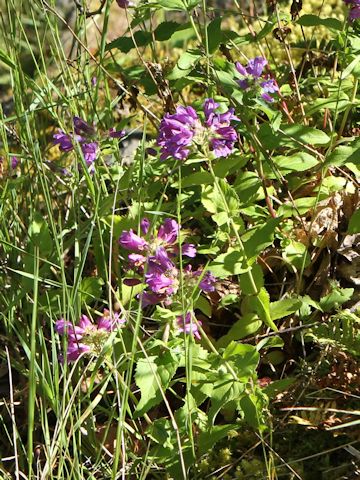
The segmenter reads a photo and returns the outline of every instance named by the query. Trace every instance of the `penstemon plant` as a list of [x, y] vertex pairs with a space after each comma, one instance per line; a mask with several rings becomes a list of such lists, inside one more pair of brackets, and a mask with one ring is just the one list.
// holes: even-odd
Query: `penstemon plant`
[[[337, 2], [332, 13], [324, 3], [303, 2], [244, 6], [242, 2], [207, 2], [203, 0], [103, 0], [94, 11], [84, 2], [76, 2], [72, 15], [64, 15], [55, 1], [16, 2], [9, 0], [4, 9], [0, 61], [7, 71], [1, 79], [13, 96], [10, 114], [4, 101], [0, 110], [1, 170], [1, 337], [6, 344], [1, 357], [10, 377], [3, 410], [0, 470], [5, 478], [77, 479], [82, 478], [136, 479], [279, 478], [286, 466], [294, 477], [301, 478], [279, 444], [287, 417], [278, 418], [277, 405], [294, 405], [312, 384], [303, 372], [322, 370], [319, 366], [334, 351], [358, 357], [358, 305], [353, 298], [358, 275], [349, 264], [357, 261], [357, 236], [360, 232], [358, 184], [359, 168], [359, 1]], [[344, 407], [330, 404], [329, 411], [344, 413]], [[312, 459], [313, 450], [302, 456]]]

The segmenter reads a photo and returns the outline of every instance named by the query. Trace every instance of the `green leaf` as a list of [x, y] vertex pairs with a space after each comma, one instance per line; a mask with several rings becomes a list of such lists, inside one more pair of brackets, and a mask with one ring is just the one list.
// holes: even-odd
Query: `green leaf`
[[336, 285], [334, 285], [333, 290], [326, 296], [321, 298], [319, 302], [320, 308], [325, 312], [329, 312], [337, 308], [348, 301], [352, 298], [354, 292], [354, 288], [340, 288]]
[[276, 156], [272, 158], [274, 162], [283, 175], [286, 175], [295, 172], [302, 172], [312, 168], [318, 165], [318, 160], [313, 156], [306, 152], [300, 151], [292, 155], [286, 156]]
[[179, 357], [175, 356], [170, 350], [161, 352], [161, 355], [154, 355], [139, 359], [136, 366], [135, 379], [136, 384], [140, 389], [141, 397], [134, 413], [134, 417], [137, 418], [141, 416], [151, 408], [160, 403], [163, 399], [162, 392], [165, 394], [167, 388], [179, 365]]
[[155, 39], [158, 41], [166, 41], [170, 39], [174, 33], [180, 30], [188, 27], [188, 25], [179, 24], [179, 23], [172, 21], [166, 21], [168, 22], [163, 22], [158, 25], [154, 32]]
[[230, 329], [228, 333], [217, 341], [217, 347], [219, 348], [227, 346], [231, 341], [235, 340], [239, 340], [253, 334], [261, 327], [262, 323], [259, 319], [255, 314], [246, 314], [234, 323]]
[[270, 303], [270, 312], [272, 320], [276, 320], [287, 316], [297, 311], [302, 306], [302, 301], [298, 299], [285, 298], [281, 300]]
[[188, 74], [194, 67], [196, 63], [200, 60], [201, 56], [201, 52], [198, 50], [189, 50], [182, 53], [177, 62], [174, 68], [167, 77], [170, 80], [176, 80], [182, 78]]
[[31, 244], [36, 246], [39, 248], [40, 256], [46, 258], [52, 250], [52, 239], [49, 230], [48, 226], [42, 215], [37, 212], [34, 215], [33, 221], [30, 224], [28, 233], [30, 238]]
[[102, 287], [104, 283], [103, 279], [95, 277], [86, 277], [81, 280], [80, 289], [81, 299], [82, 303], [90, 303], [101, 298], [102, 291]]
[[[238, 216], [240, 206], [238, 197], [233, 187], [229, 185], [227, 181], [223, 179], [219, 179], [218, 182], [219, 188], [215, 185], [208, 185], [203, 187], [201, 201], [207, 211], [213, 214], [223, 214], [220, 216], [213, 217], [214, 221], [220, 226], [228, 222], [229, 221], [228, 212], [231, 218]], [[218, 191], [220, 187], [221, 191]]]
[[249, 269], [241, 252], [238, 251], [231, 248], [225, 253], [220, 255], [216, 258], [210, 263], [208, 268], [216, 277], [220, 278], [224, 278], [230, 275], [236, 275], [244, 272]]
[[248, 260], [255, 258], [261, 253], [269, 246], [273, 243], [275, 230], [278, 225], [280, 224], [281, 220], [280, 218], [270, 218], [265, 224], [256, 227], [248, 233], [244, 234], [242, 238], [244, 242], [245, 254]]
[[222, 18], [223, 17], [219, 16], [212, 21], [210, 23], [207, 28], [208, 32], [208, 45], [209, 53], [212, 54], [216, 51], [219, 45], [222, 41], [223, 40], [222, 36], [221, 27]]
[[[254, 295], [254, 286], [250, 276], [250, 272], [246, 272], [240, 275], [240, 286], [242, 294], [249, 295]], [[251, 267], [251, 273], [252, 279], [258, 292], [264, 285], [264, 279], [262, 270], [259, 265], [255, 263]]]
[[181, 0], [157, 0], [154, 2], [150, 2], [162, 7], [164, 10], [185, 11], [187, 10], [185, 3]]
[[315, 128], [302, 125], [290, 124], [292, 125], [282, 124], [277, 132], [275, 134], [268, 123], [263, 123], [260, 127], [258, 135], [265, 149], [274, 149], [281, 146], [294, 147], [294, 148], [309, 144], [312, 145], [327, 145], [330, 141], [329, 136], [324, 132]]
[[357, 209], [353, 214], [350, 219], [348, 227], [348, 233], [352, 234], [359, 233], [360, 233], [360, 209]]
[[316, 26], [320, 25], [330, 29], [341, 31], [343, 27], [343, 23], [339, 20], [335, 18], [321, 18], [316, 15], [307, 14], [302, 16], [298, 19], [296, 23], [303, 26], [309, 27]]
[[289, 377], [284, 379], [283, 379], [272, 382], [266, 387], [263, 389], [263, 393], [265, 393], [268, 397], [273, 398], [291, 386], [296, 380], [296, 378], [293, 378]]
[[[201, 171], [193, 173], [189, 175], [182, 178], [181, 182], [181, 186], [184, 188], [191, 186], [198, 185], [212, 184], [213, 182], [213, 178], [211, 174], [209, 172], [201, 170]], [[174, 186], [176, 187], [175, 183]]]
[[254, 394], [250, 394], [242, 397], [240, 401], [240, 408], [243, 412], [245, 421], [253, 428], [258, 429], [263, 426], [262, 417], [262, 411], [263, 407], [262, 402], [260, 402], [258, 397]]
[[243, 205], [247, 205], [253, 203], [262, 187], [261, 185], [261, 181], [257, 173], [249, 171], [245, 171], [240, 173], [237, 177], [234, 185], [235, 189], [240, 201]]
[[254, 375], [259, 362], [260, 357], [259, 353], [256, 348], [252, 345], [243, 344], [232, 341], [226, 348], [223, 354], [224, 360], [231, 360], [237, 368], [239, 378], [245, 380]]
[[229, 174], [239, 171], [243, 166], [245, 166], [249, 159], [244, 155], [235, 155], [227, 158], [225, 162], [221, 157], [220, 159], [214, 166], [214, 172], [217, 177], [223, 178]]
[[282, 253], [283, 258], [290, 264], [293, 265], [299, 272], [302, 268], [304, 264], [305, 269], [311, 262], [310, 256], [307, 250], [307, 248], [303, 243], [293, 240], [286, 240], [286, 245]]
[[245, 388], [244, 384], [240, 382], [235, 380], [231, 374], [222, 374], [220, 373], [217, 380], [214, 382], [211, 397], [211, 406], [209, 410], [208, 417], [210, 425], [213, 425], [216, 417], [221, 408], [224, 408], [229, 402], [234, 401], [239, 401], [241, 397], [244, 392]]
[[[136, 46], [140, 47], [148, 45], [152, 40], [152, 36], [150, 32], [146, 32], [141, 30], [134, 32], [134, 41], [131, 37], [123, 36], [118, 38], [111, 42], [112, 43], [107, 44], [105, 50], [108, 51], [114, 48], [118, 49], [124, 53], [127, 53]], [[135, 39], [135, 44], [134, 42]]]
[[343, 80], [349, 76], [353, 71], [356, 67], [360, 61], [360, 56], [358, 55], [355, 56], [355, 57], [350, 63], [343, 71], [340, 76], [341, 80]]
[[258, 295], [253, 297], [252, 302], [254, 306], [256, 312], [261, 320], [269, 327], [276, 332], [278, 330], [271, 317], [270, 306], [270, 297], [268, 293], [265, 288], [262, 288], [258, 294]]
[[200, 433], [197, 440], [197, 444], [199, 447], [199, 455], [202, 455], [210, 451], [216, 443], [227, 435], [229, 431], [239, 428], [239, 426], [235, 424], [228, 424], [226, 425], [218, 425], [214, 426], [208, 430]]

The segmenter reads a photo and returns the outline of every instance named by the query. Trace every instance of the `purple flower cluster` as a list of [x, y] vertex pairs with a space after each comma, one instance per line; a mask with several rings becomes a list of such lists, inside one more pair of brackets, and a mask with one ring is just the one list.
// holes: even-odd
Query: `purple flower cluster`
[[194, 108], [190, 106], [185, 107], [181, 106], [177, 107], [175, 114], [166, 113], [164, 117], [161, 121], [157, 143], [161, 148], [161, 159], [164, 160], [170, 157], [180, 160], [184, 160], [189, 156], [194, 146], [209, 148], [217, 158], [221, 157], [225, 157], [232, 153], [237, 137], [236, 130], [229, 124], [233, 120], [238, 120], [234, 114], [234, 110], [230, 109], [223, 114], [216, 112], [219, 106], [213, 99], [209, 98], [205, 100], [203, 107], [206, 121], [202, 123]]
[[187, 312], [185, 316], [186, 317], [181, 316], [177, 316], [176, 318], [178, 331], [181, 333], [183, 332], [187, 334], [192, 334], [196, 339], [200, 339], [201, 338], [198, 326], [198, 324], [202, 325], [202, 322], [198, 320], [196, 324], [194, 320], [192, 320], [192, 316], [191, 312]]
[[236, 63], [236, 70], [243, 76], [238, 82], [240, 88], [246, 91], [252, 88], [260, 88], [260, 95], [265, 101], [272, 102], [274, 101], [273, 97], [270, 95], [279, 91], [276, 81], [263, 75], [263, 71], [268, 62], [264, 57], [257, 57], [256, 58], [250, 59], [247, 66], [245, 67], [239, 62]]
[[81, 355], [86, 353], [99, 354], [110, 332], [119, 327], [126, 321], [120, 317], [118, 313], [114, 313], [110, 317], [110, 312], [106, 309], [104, 309], [103, 316], [98, 320], [97, 324], [92, 323], [90, 319], [86, 315], [82, 315], [77, 325], [74, 325], [70, 322], [63, 319], [58, 320], [55, 327], [58, 334], [67, 336], [68, 343], [67, 346], [67, 353], [66, 357], [68, 362], [76, 361]]
[[350, 8], [349, 14], [348, 17], [350, 21], [353, 21], [360, 18], [360, 0], [344, 0], [345, 4], [347, 4]]
[[97, 157], [98, 149], [98, 143], [91, 138], [95, 135], [95, 128], [79, 117], [73, 117], [74, 134], [67, 134], [61, 130], [53, 136], [55, 145], [58, 144], [61, 151], [68, 152], [74, 150], [74, 141], [79, 142], [85, 161], [90, 170], [93, 171], [94, 167], [93, 165]]
[[[168, 218], [161, 225], [156, 236], [149, 235], [147, 239], [138, 235], [131, 230], [122, 232], [119, 242], [122, 247], [133, 252], [128, 255], [129, 266], [139, 276], [124, 280], [127, 285], [134, 285], [142, 283], [142, 279], [145, 278], [146, 288], [139, 296], [143, 307], [161, 303], [168, 305], [174, 302], [181, 282], [181, 272], [174, 261], [179, 253], [178, 239], [180, 227], [176, 221]], [[190, 264], [183, 269], [183, 284], [185, 289], [189, 289], [189, 295], [196, 285], [205, 292], [210, 292], [214, 290], [215, 277], [209, 272], [203, 273], [200, 269], [193, 272]], [[194, 245], [186, 243], [181, 246], [181, 255], [192, 258], [196, 257], [196, 249]], [[145, 217], [140, 224], [143, 235], [147, 235], [151, 224]]]
[[[96, 133], [94, 126], [90, 125], [84, 120], [79, 117], [73, 117], [74, 133], [68, 134], [61, 130], [57, 133], [53, 135], [53, 142], [56, 146], [58, 144], [61, 151], [66, 152], [71, 152], [74, 148], [74, 141], [79, 142], [85, 161], [91, 172], [94, 170], [94, 163], [97, 157], [99, 150], [99, 146], [98, 142], [94, 140]], [[108, 132], [108, 137], [113, 138], [120, 138], [124, 135], [125, 131], [117, 131], [112, 127]]]

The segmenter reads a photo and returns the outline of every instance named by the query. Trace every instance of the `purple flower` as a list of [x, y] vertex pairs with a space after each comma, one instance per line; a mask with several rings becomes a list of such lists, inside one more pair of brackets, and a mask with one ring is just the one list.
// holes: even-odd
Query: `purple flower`
[[[356, 19], [360, 18], [360, 5], [358, 6], [354, 6], [354, 7], [350, 9], [349, 14], [349, 20], [352, 21], [356, 20]], [[356, 3], [355, 5], [357, 5]]]
[[178, 237], [178, 235], [180, 228], [179, 224], [174, 220], [169, 218], [166, 218], [160, 227], [158, 231], [158, 239], [162, 240], [165, 244], [172, 244], [176, 242]]
[[59, 145], [59, 147], [61, 151], [67, 152], [72, 151], [74, 147], [73, 148], [72, 138], [64, 132], [60, 130], [59, 133], [53, 135], [54, 142], [53, 140], [54, 145], [60, 144]]
[[147, 234], [150, 227], [150, 222], [148, 218], [143, 218], [140, 222], [140, 227], [144, 235], [146, 235]]
[[98, 148], [98, 143], [96, 142], [92, 142], [88, 143], [81, 143], [81, 148], [84, 158], [85, 161], [88, 166], [91, 166], [95, 161], [97, 156]]
[[139, 300], [141, 303], [142, 308], [144, 308], [150, 305], [154, 305], [158, 304], [162, 302], [166, 302], [167, 298], [167, 296], [163, 294], [157, 294], [152, 292], [144, 291], [138, 296]]
[[186, 243], [182, 245], [182, 255], [185, 256], [192, 258], [195, 258], [197, 252], [196, 247], [192, 244], [191, 244]]
[[161, 148], [161, 159], [164, 160], [170, 157], [180, 160], [185, 160], [190, 154], [190, 148], [194, 136], [201, 125], [198, 117], [195, 111], [192, 107], [188, 107], [178, 106], [175, 114], [171, 114], [167, 113], [161, 121], [157, 143]]
[[149, 257], [148, 264], [148, 269], [145, 277], [147, 285], [154, 293], [161, 294], [171, 295], [178, 289], [178, 270], [169, 258], [166, 251], [163, 247], [158, 247], [154, 256]]
[[110, 332], [125, 322], [125, 319], [120, 318], [119, 313], [114, 313], [111, 317], [108, 310], [105, 309], [102, 317], [98, 320], [97, 324], [92, 323], [90, 319], [85, 315], [81, 316], [77, 325], [74, 325], [70, 322], [60, 318], [56, 323], [55, 327], [58, 334], [61, 335], [66, 335], [68, 340], [67, 353], [67, 360], [71, 362], [76, 360], [84, 353], [100, 354], [104, 344], [108, 337]]
[[236, 132], [230, 124], [231, 120], [239, 120], [233, 114], [233, 108], [222, 114], [216, 111], [219, 106], [214, 99], [208, 98], [204, 103], [205, 124], [203, 126], [195, 111], [192, 107], [178, 107], [174, 115], [166, 114], [161, 122], [159, 135], [157, 144], [161, 147], [161, 159], [172, 157], [176, 159], [183, 160], [187, 158], [191, 151], [191, 147], [196, 144], [202, 147], [207, 143], [214, 152], [216, 157], [221, 157], [229, 155], [232, 151], [237, 137]]
[[128, 250], [131, 250], [136, 252], [140, 252], [145, 250], [148, 245], [147, 241], [142, 238], [136, 234], [134, 233], [132, 229], [129, 230], [131, 231], [126, 231], [122, 232], [122, 233], [119, 240], [120, 245], [124, 248]]
[[[199, 284], [200, 289], [204, 291], [205, 292], [213, 292], [215, 289], [216, 278], [211, 272], [207, 271], [204, 275]], [[197, 272], [195, 272], [196, 276]]]
[[11, 167], [12, 169], [16, 169], [19, 163], [19, 159], [17, 157], [13, 156], [12, 156], [10, 160], [11, 160]]
[[120, 138], [124, 136], [126, 132], [124, 131], [126, 130], [117, 130], [113, 127], [109, 129], [109, 133], [108, 133], [110, 138]]
[[191, 334], [197, 339], [201, 339], [201, 337], [197, 323], [201, 325], [202, 325], [202, 321], [195, 322], [192, 318], [192, 314], [188, 311], [185, 316], [185, 318], [182, 316], [176, 316], [178, 329], [179, 332], [183, 332], [186, 334]]
[[130, 6], [133, 5], [131, 4], [133, 3], [128, 0], [116, 0], [117, 3], [120, 8], [125, 9]]
[[113, 312], [112, 315], [111, 315], [109, 310], [105, 308], [103, 311], [103, 315], [98, 321], [97, 327], [108, 332], [110, 332], [119, 327], [125, 323], [126, 323], [126, 319], [125, 318], [120, 316], [121, 315], [117, 312]]
[[93, 126], [90, 125], [85, 121], [79, 117], [75, 116], [74, 115], [73, 120], [75, 134], [80, 135], [85, 135], [90, 136], [95, 134], [95, 130]]
[[[192, 286], [198, 285], [201, 290], [205, 292], [211, 292], [215, 290], [215, 284], [217, 280], [215, 276], [211, 272], [207, 271], [203, 276], [203, 273], [203, 271], [200, 267], [197, 271], [192, 271], [191, 265], [187, 265], [184, 270], [186, 281]], [[202, 275], [200, 283], [198, 279]]]
[[234, 114], [234, 110], [230, 109], [224, 113], [217, 113], [216, 110], [219, 106], [213, 99], [209, 98], [204, 101], [205, 124], [209, 129], [210, 132], [209, 137], [211, 150], [214, 151], [216, 158], [225, 157], [232, 153], [237, 137], [236, 130], [229, 124], [233, 120], [239, 120]]
[[260, 95], [264, 100], [269, 102], [273, 102], [275, 100], [271, 97], [270, 93], [274, 93], [279, 91], [278, 87], [274, 79], [263, 77], [263, 71], [268, 62], [265, 58], [261, 57], [255, 57], [257, 58], [250, 59], [247, 66], [245, 67], [238, 62], [235, 64], [237, 71], [244, 77], [237, 81], [241, 89], [247, 91], [253, 87], [259, 89], [260, 89]]

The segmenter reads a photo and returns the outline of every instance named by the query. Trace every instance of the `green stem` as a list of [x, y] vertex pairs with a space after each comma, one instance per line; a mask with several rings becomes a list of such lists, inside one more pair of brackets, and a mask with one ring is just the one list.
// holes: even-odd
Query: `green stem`
[[221, 188], [219, 184], [218, 178], [216, 176], [212, 166], [211, 161], [208, 162], [210, 172], [213, 178], [216, 187], [221, 198], [226, 212], [229, 220], [229, 223], [233, 231], [239, 247], [245, 261], [246, 266], [250, 269], [243, 274], [247, 275], [251, 286], [252, 291], [251, 295], [257, 295], [258, 291], [253, 275], [248, 263], [248, 259], [247, 259], [244, 245], [238, 232], [238, 229], [233, 219], [225, 197]]

